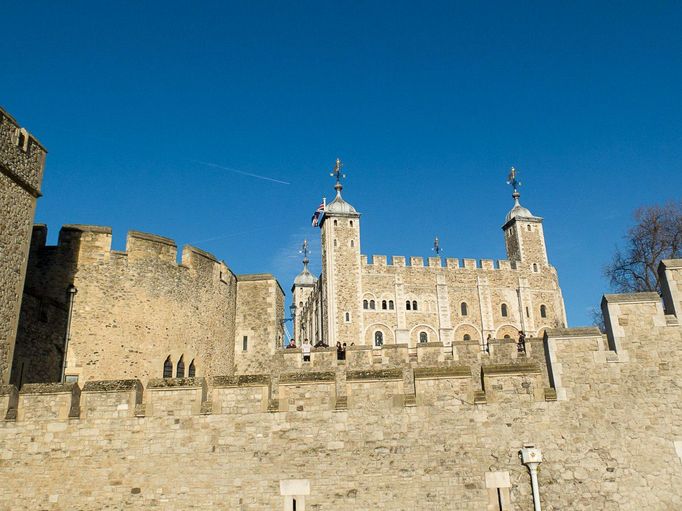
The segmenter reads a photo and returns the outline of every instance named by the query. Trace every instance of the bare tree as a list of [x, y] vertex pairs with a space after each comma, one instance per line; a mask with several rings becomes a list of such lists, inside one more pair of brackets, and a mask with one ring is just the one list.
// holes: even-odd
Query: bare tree
[[617, 248], [611, 263], [604, 268], [604, 275], [609, 278], [611, 286], [618, 292], [633, 292], [656, 291], [660, 293], [660, 285], [657, 270], [658, 264], [662, 259], [677, 258], [682, 255], [682, 201], [668, 203], [662, 206], [658, 205], [636, 209], [634, 216], [636, 224], [628, 230], [625, 240], [625, 246], [622, 250]]

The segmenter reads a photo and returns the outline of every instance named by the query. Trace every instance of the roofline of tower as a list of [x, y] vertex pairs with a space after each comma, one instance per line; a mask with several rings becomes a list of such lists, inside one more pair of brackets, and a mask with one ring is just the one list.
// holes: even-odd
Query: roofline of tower
[[511, 219], [504, 224], [501, 228], [505, 230], [518, 220], [520, 220], [533, 223], [542, 223], [544, 218], [535, 216], [531, 217], [527, 217], [517, 216]]

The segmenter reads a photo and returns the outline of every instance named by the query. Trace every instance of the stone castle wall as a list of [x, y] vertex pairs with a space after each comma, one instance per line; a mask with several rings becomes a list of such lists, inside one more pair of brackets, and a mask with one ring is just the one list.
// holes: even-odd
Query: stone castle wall
[[[527, 354], [517, 354], [513, 342], [495, 341], [487, 355], [468, 344], [455, 342], [456, 360], [439, 360], [441, 345], [423, 345], [419, 361], [389, 355], [403, 348], [352, 349], [346, 362], [336, 362], [333, 350], [314, 350], [311, 364], [302, 364], [299, 353], [282, 352], [279, 368], [271, 374], [149, 381], [144, 389], [137, 381], [25, 386], [20, 393], [6, 385], [0, 393], [0, 412], [7, 410], [0, 432], [4, 448], [0, 468], [0, 509], [139, 509], [154, 506], [162, 508], [290, 509], [294, 497], [299, 510], [331, 510], [496, 509], [501, 500], [516, 510], [533, 509], [529, 473], [518, 458], [519, 449], [530, 442], [543, 451], [539, 480], [543, 509], [606, 510], [679, 509], [682, 504], [682, 403], [678, 396], [682, 367], [680, 318], [668, 313], [673, 305], [653, 294], [607, 295], [603, 303], [609, 330], [604, 336], [595, 329], [558, 329], [528, 343]], [[662, 265], [674, 292], [679, 292], [680, 260]]]
[[23, 382], [59, 381], [68, 315], [67, 285], [73, 284], [78, 292], [74, 295], [68, 345], [66, 375], [84, 382], [99, 379], [136, 378], [146, 382], [150, 378], [163, 377], [164, 361], [169, 357], [176, 377], [180, 359], [184, 364], [184, 376], [193, 362], [197, 377], [233, 372], [237, 278], [224, 263], [217, 261], [212, 255], [190, 246], [183, 247], [181, 265], [177, 261], [177, 248], [173, 240], [138, 232], [128, 233], [126, 252], [111, 250], [111, 230], [105, 227], [87, 226], [66, 226], [61, 229], [58, 246], [45, 246], [46, 227], [37, 225], [29, 266], [20, 332], [15, 359], [15, 373], [23, 373]]
[[0, 108], [0, 382], [6, 383], [9, 379], [18, 321], [29, 246], [36, 202], [40, 194], [46, 151], [39, 142], [15, 121], [10, 115]]

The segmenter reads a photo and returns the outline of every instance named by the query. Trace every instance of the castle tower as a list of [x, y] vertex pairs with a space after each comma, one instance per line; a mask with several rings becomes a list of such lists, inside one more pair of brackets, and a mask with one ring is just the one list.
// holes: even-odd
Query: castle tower
[[0, 257], [0, 384], [8, 382], [12, 362], [27, 264], [34, 214], [37, 198], [41, 196], [40, 190], [46, 153], [45, 148], [0, 107], [0, 247], [2, 247]]
[[336, 177], [336, 198], [326, 206], [320, 225], [321, 229], [322, 270], [323, 288], [323, 304], [326, 303], [326, 308], [323, 312], [323, 321], [326, 326], [325, 340], [332, 347], [336, 342], [357, 343], [362, 340], [361, 281], [360, 232], [360, 214], [341, 197], [342, 186], [340, 180], [344, 176], [341, 172], [341, 162], [337, 159], [335, 168], [331, 175]]
[[541, 217], [534, 216], [529, 210], [521, 205], [519, 201], [520, 195], [518, 188], [521, 184], [516, 178], [516, 170], [512, 167], [509, 177], [508, 183], [513, 186], [512, 198], [516, 202], [505, 218], [505, 223], [502, 228], [504, 232], [507, 255], [509, 260], [526, 263], [535, 271], [539, 271], [541, 266], [548, 266], [548, 261]]
[[308, 247], [307, 240], [305, 240], [301, 251], [304, 255], [303, 262], [303, 270], [296, 276], [292, 288], [293, 302], [296, 306], [294, 317], [294, 338], [300, 346], [303, 341], [306, 338], [313, 342], [314, 337], [312, 332], [305, 332], [305, 326], [301, 320], [301, 316], [303, 308], [314, 289], [317, 280], [310, 272], [308, 268], [309, 261], [308, 256]]

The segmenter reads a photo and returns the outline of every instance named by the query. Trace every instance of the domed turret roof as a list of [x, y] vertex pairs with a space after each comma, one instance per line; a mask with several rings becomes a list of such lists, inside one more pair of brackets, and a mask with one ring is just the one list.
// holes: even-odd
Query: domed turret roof
[[337, 194], [334, 200], [330, 203], [326, 205], [325, 210], [325, 214], [358, 214], [354, 207], [347, 202], [341, 197], [340, 190], [337, 190]]
[[533, 218], [534, 216], [530, 211], [519, 203], [518, 197], [515, 197], [515, 204], [512, 209], [508, 213], [505, 219], [505, 223], [508, 222], [512, 219], [518, 217], [529, 218]]
[[317, 280], [309, 271], [307, 265], [308, 263], [307, 258], [304, 262], [304, 268], [301, 273], [297, 275], [294, 281], [294, 286], [309, 285], [314, 285]]

